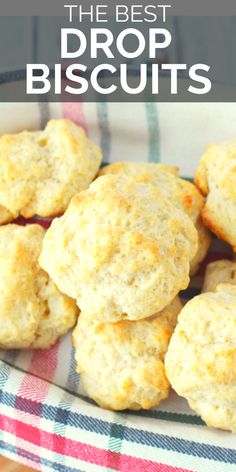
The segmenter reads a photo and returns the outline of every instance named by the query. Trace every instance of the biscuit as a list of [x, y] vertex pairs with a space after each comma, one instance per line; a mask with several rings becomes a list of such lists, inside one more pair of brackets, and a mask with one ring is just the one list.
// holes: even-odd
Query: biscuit
[[76, 299], [81, 310], [101, 317], [103, 321], [117, 321], [123, 319], [136, 320], [150, 316], [166, 307], [180, 290], [187, 287], [189, 280], [189, 261], [194, 257], [197, 247], [197, 232], [188, 216], [174, 206], [152, 185], [137, 182], [130, 178], [113, 174], [97, 178], [86, 191], [82, 192], [73, 198], [66, 212], [61, 218], [55, 219], [46, 234], [41, 255], [39, 260], [42, 267], [47, 271], [61, 291]]
[[198, 235], [198, 249], [195, 256], [192, 260], [190, 266], [190, 275], [192, 276], [196, 274], [199, 268], [201, 263], [205, 258], [206, 256], [212, 241], [209, 231], [203, 223], [200, 215], [195, 225]]
[[73, 341], [75, 348], [75, 356], [77, 363], [77, 369], [81, 376], [82, 383], [88, 395], [92, 398], [102, 407], [115, 410], [132, 409], [148, 409], [158, 405], [160, 401], [168, 397], [169, 389], [169, 383], [165, 375], [164, 358], [170, 338], [177, 321], [177, 317], [182, 306], [177, 296], [173, 302], [160, 313], [142, 321], [121, 321], [117, 323], [103, 323], [83, 311], [80, 316], [77, 325], [73, 333]]
[[222, 283], [236, 284], [236, 262], [231, 261], [229, 260], [223, 259], [208, 264], [206, 270], [204, 282], [202, 292], [215, 291], [217, 286]]
[[152, 184], [158, 188], [163, 195], [165, 197], [171, 200], [171, 202], [188, 214], [198, 231], [198, 250], [194, 258], [191, 262], [191, 275], [197, 272], [200, 264], [205, 257], [211, 242], [209, 232], [203, 224], [200, 214], [204, 204], [204, 200], [197, 188], [191, 183], [178, 177], [177, 173], [178, 169], [164, 164], [148, 163], [118, 162], [107, 166], [100, 170], [99, 175], [116, 174], [120, 174], [133, 177], [141, 182], [146, 182]]
[[0, 227], [0, 348], [48, 348], [64, 333], [75, 324], [78, 310], [74, 301], [59, 292], [54, 283], [40, 267], [37, 260], [41, 250], [45, 230], [37, 224], [29, 225], [24, 227], [12, 224]]
[[195, 297], [185, 305], [178, 318], [178, 323], [169, 345], [165, 360], [166, 374], [172, 386], [178, 394], [186, 398], [191, 408], [197, 412], [209, 426], [230, 430], [236, 432], [236, 286], [229, 284], [221, 284], [217, 286], [216, 292], [208, 292]]
[[212, 231], [221, 239], [227, 241], [236, 251], [236, 227], [233, 223], [235, 218], [236, 206], [236, 140], [217, 145], [215, 144], [207, 146], [204, 154], [201, 160], [195, 176], [195, 182], [202, 194], [207, 196], [205, 205], [202, 210], [202, 217], [205, 224]]
[[141, 162], [136, 162], [121, 161], [106, 165], [99, 170], [98, 176], [101, 176], [109, 174], [120, 174], [133, 177], [137, 176], [138, 174], [142, 175], [147, 176], [148, 179], [152, 174], [156, 174], [159, 170], [163, 171], [168, 172], [174, 175], [178, 175], [179, 169], [177, 166], [173, 166], [166, 164], [161, 163]]
[[5, 224], [12, 221], [14, 218], [13, 214], [9, 212], [6, 208], [0, 205], [0, 225]]
[[47, 217], [59, 214], [65, 211], [73, 195], [82, 190], [86, 189], [97, 173], [102, 159], [101, 150], [87, 138], [84, 131], [69, 120], [62, 119], [49, 121], [44, 131], [29, 132], [25, 131], [15, 135], [5, 135], [0, 138], [0, 223], [6, 223], [20, 215], [28, 219], [36, 214], [42, 217]]

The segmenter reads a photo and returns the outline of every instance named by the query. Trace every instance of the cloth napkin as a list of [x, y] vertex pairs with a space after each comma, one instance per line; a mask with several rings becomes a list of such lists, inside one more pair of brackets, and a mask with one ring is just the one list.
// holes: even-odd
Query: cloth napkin
[[[21, 351], [0, 351], [0, 454], [42, 471], [75, 472], [79, 471], [90, 472], [137, 472], [141, 471], [160, 472], [232, 472], [236, 470], [236, 436], [230, 433], [207, 428], [201, 419], [190, 410], [186, 401], [172, 392], [168, 400], [162, 402], [158, 408], [148, 411], [117, 413], [100, 409], [86, 397], [75, 369], [74, 353], [71, 343], [70, 332], [49, 350]], [[106, 103], [68, 104], [35, 104], [1, 104], [0, 134], [28, 129], [42, 128], [51, 117], [67, 117], [84, 127], [92, 139], [103, 147], [104, 162], [127, 160], [163, 162], [179, 166], [181, 176], [192, 177], [206, 143], [232, 138], [236, 133], [236, 104], [155, 104], [151, 103], [127, 104]], [[231, 251], [226, 244], [215, 240], [207, 261], [224, 257], [231, 258]], [[187, 299], [199, 293], [203, 278], [205, 262], [182, 298]]]

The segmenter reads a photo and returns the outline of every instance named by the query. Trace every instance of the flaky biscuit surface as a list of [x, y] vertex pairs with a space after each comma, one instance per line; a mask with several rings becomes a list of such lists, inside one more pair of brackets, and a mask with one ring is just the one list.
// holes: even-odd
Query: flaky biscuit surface
[[45, 348], [50, 346], [76, 322], [77, 308], [75, 302], [59, 292], [55, 285], [40, 267], [37, 260], [41, 250], [43, 237], [45, 232], [43, 228], [36, 224], [23, 227], [12, 224], [0, 227], [0, 348]]
[[45, 217], [56, 215], [65, 211], [73, 195], [86, 188], [96, 175], [102, 159], [101, 150], [87, 138], [83, 129], [66, 119], [49, 121], [44, 131], [30, 132], [26, 131], [13, 135], [5, 135], [0, 138], [0, 224], [10, 221], [20, 215], [29, 218], [36, 214]]
[[207, 425], [229, 430], [236, 431], [236, 287], [230, 284], [219, 284], [215, 292], [208, 292], [195, 297], [185, 305], [178, 318], [178, 323], [169, 345], [165, 360], [166, 374], [172, 386], [178, 394], [186, 398], [193, 409], [202, 416]]
[[215, 291], [217, 286], [221, 283], [227, 283], [235, 285], [236, 283], [236, 262], [224, 259], [212, 262], [207, 265], [202, 292]]
[[121, 319], [139, 319], [150, 316], [164, 308], [189, 281], [189, 262], [196, 252], [197, 244], [197, 233], [189, 217], [168, 202], [154, 186], [137, 182], [123, 176], [108, 175], [99, 178], [85, 191], [74, 197], [66, 213], [60, 218], [54, 220], [45, 237], [39, 263], [48, 272], [61, 291], [76, 299], [81, 310], [90, 312], [106, 321], [117, 321]]
[[166, 377], [163, 361], [171, 335], [176, 324], [178, 314], [181, 308], [181, 304], [177, 296], [174, 301], [160, 313], [150, 318], [140, 321], [121, 321], [117, 323], [101, 323], [94, 317], [82, 311], [73, 335], [73, 341], [75, 348], [75, 355], [77, 363], [77, 369], [81, 376], [82, 382], [87, 393], [92, 398], [102, 407], [115, 410], [149, 408], [156, 406], [163, 399], [167, 398], [169, 391], [169, 383]]
[[157, 187], [163, 195], [165, 197], [171, 200], [171, 202], [186, 213], [190, 217], [198, 232], [198, 249], [194, 258], [191, 262], [191, 273], [194, 274], [197, 270], [201, 261], [204, 259], [209, 248], [211, 241], [208, 229], [203, 224], [201, 217], [201, 211], [204, 205], [204, 200], [199, 191], [192, 183], [178, 177], [176, 168], [167, 165], [155, 163], [118, 162], [109, 165], [100, 170], [99, 175], [116, 174], [134, 177], [137, 181], [149, 183]]
[[222, 144], [213, 144], [207, 146], [204, 154], [201, 159], [200, 163], [195, 176], [195, 182], [203, 194], [207, 196], [205, 205], [202, 210], [202, 217], [205, 224], [221, 239], [227, 241], [235, 250], [236, 244], [236, 228], [233, 223], [235, 218], [236, 208], [236, 139]]

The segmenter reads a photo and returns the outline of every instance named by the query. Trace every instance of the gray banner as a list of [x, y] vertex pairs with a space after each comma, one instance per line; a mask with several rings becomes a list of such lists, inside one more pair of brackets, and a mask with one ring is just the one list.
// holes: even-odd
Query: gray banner
[[[88, 17], [80, 24], [76, 15], [70, 24], [68, 17], [52, 16], [43, 17], [11, 16], [6, 17], [0, 16], [0, 101], [19, 101], [119, 101], [236, 101], [236, 55], [235, 51], [236, 37], [236, 16], [219, 17], [213, 16], [167, 17], [165, 22], [157, 20], [153, 23], [118, 23], [110, 16], [107, 23], [91, 23]], [[94, 57], [91, 53], [91, 47], [96, 42], [91, 37], [91, 28], [105, 28], [110, 31], [111, 39], [109, 49], [112, 54], [108, 55], [102, 48], [98, 48]], [[123, 44], [129, 55], [123, 56], [116, 42], [120, 33], [129, 28], [134, 28], [142, 35], [144, 47], [139, 55], [132, 57], [132, 52], [138, 48], [139, 43], [135, 35], [128, 36]], [[68, 36], [68, 47], [69, 55], [63, 57], [61, 45], [61, 31], [68, 28], [73, 28], [83, 34], [85, 47], [81, 54], [77, 54], [80, 44], [80, 39], [74, 32]], [[153, 51], [153, 43], [150, 39], [150, 31], [159, 27], [166, 31], [167, 47], [158, 47]], [[27, 93], [26, 75], [30, 73], [27, 64], [32, 66], [34, 77], [31, 82], [34, 88], [33, 93]], [[140, 87], [138, 94], [129, 90], [139, 88], [141, 69], [144, 87]], [[42, 94], [36, 90], [45, 84], [48, 89]], [[68, 87], [80, 88], [80, 91], [68, 92]], [[110, 90], [107, 94], [98, 93], [101, 88]], [[164, 41], [165, 36], [160, 32], [160, 44]], [[39, 79], [44, 75], [46, 82]], [[123, 73], [123, 84], [129, 84], [122, 87], [122, 75]], [[99, 37], [102, 44], [105, 38]]]

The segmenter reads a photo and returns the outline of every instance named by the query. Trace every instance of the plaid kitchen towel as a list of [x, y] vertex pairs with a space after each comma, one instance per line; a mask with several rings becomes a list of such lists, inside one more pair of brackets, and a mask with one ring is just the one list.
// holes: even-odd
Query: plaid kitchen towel
[[43, 128], [50, 117], [59, 118], [63, 116], [73, 119], [76, 123], [84, 127], [90, 138], [102, 147], [104, 156], [104, 161], [109, 162], [124, 160], [167, 162], [171, 165], [177, 165], [180, 169], [180, 175], [188, 177], [193, 177], [197, 164], [206, 144], [213, 142], [218, 142], [230, 139], [236, 136], [236, 103], [231, 103], [134, 103], [67, 103], [59, 104], [55, 103], [19, 104], [0, 104], [0, 111], [2, 119], [0, 121], [0, 134], [10, 132], [17, 132], [23, 129], [32, 129]]
[[[172, 392], [169, 399], [161, 403], [159, 407], [150, 411], [116, 413], [100, 409], [86, 397], [75, 369], [75, 362], [69, 333], [49, 350], [23, 351], [0, 351], [0, 453], [8, 457], [43, 471], [73, 472], [77, 471], [92, 472], [137, 472], [141, 471], [162, 472], [227, 472], [236, 470], [236, 440], [234, 434], [208, 428], [188, 407], [187, 402]], [[43, 127], [50, 117], [66, 116], [84, 127], [91, 138], [102, 146], [105, 161], [118, 160], [160, 161], [180, 166], [182, 175], [192, 176], [206, 142], [233, 137], [236, 130], [236, 106], [227, 104], [101, 104], [1, 104], [0, 108], [4, 117], [0, 125], [0, 133], [19, 131], [21, 129]], [[232, 256], [227, 245], [215, 240], [208, 260]], [[189, 299], [200, 291], [204, 271], [204, 264], [199, 273], [193, 280], [189, 289], [182, 295]]]

